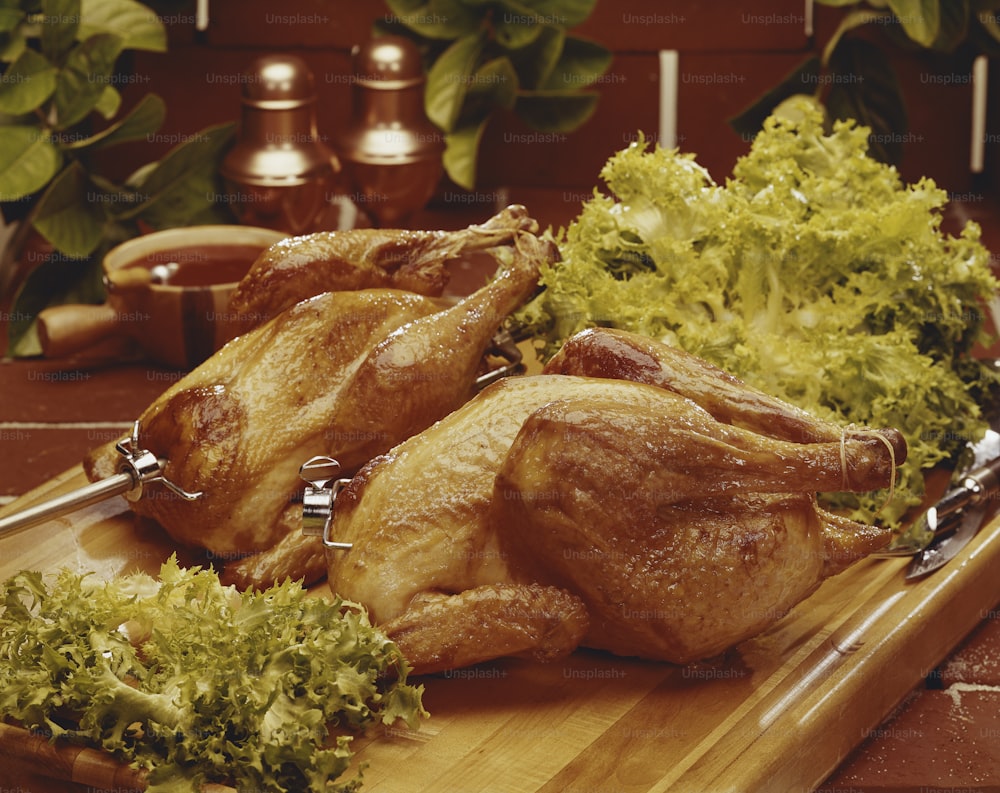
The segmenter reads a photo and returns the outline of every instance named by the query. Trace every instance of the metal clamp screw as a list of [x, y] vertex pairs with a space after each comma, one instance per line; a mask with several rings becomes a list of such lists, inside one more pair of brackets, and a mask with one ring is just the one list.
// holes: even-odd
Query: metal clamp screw
[[522, 362], [523, 357], [515, 339], [507, 329], [501, 327], [492, 337], [487, 353], [504, 359], [508, 362], [479, 376], [475, 382], [476, 390], [480, 390], [505, 377], [522, 373], [525, 368]]
[[325, 456], [314, 456], [300, 466], [299, 476], [307, 483], [303, 497], [302, 533], [311, 536], [321, 536], [324, 547], [348, 550], [352, 547], [352, 543], [332, 541], [329, 536], [332, 520], [335, 501], [340, 490], [352, 480], [338, 477], [341, 470], [340, 464], [335, 459]]

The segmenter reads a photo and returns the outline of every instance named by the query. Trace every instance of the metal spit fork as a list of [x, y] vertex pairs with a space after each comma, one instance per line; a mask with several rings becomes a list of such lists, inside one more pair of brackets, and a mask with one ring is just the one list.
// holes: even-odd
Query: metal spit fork
[[116, 449], [121, 457], [116, 474], [110, 476], [0, 519], [0, 536], [16, 532], [118, 495], [124, 495], [129, 502], [135, 502], [143, 496], [147, 485], [158, 482], [183, 499], [190, 501], [196, 500], [202, 496], [202, 492], [189, 493], [164, 477], [163, 468], [166, 462], [139, 444], [139, 422], [135, 421], [130, 436], [116, 443]]

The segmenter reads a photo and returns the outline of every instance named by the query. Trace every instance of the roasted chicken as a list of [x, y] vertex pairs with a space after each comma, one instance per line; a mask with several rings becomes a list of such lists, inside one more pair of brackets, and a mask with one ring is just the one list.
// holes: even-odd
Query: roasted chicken
[[372, 288], [396, 288], [428, 296], [441, 296], [449, 277], [448, 262], [470, 254], [508, 244], [522, 232], [537, 232], [537, 225], [523, 206], [513, 205], [503, 210], [484, 223], [456, 231], [379, 229], [358, 229], [349, 231], [321, 232], [282, 240], [264, 251], [238, 286], [230, 301], [230, 312], [241, 320], [238, 327], [243, 333], [300, 301], [323, 292]]
[[[517, 232], [503, 257], [509, 260], [489, 283], [449, 308], [430, 298], [395, 289], [325, 292], [297, 303], [265, 324], [235, 339], [165, 392], [140, 416], [140, 444], [165, 461], [164, 477], [189, 492], [204, 492], [198, 501], [186, 501], [158, 489], [134, 503], [134, 512], [157, 521], [177, 542], [206, 550], [215, 564], [224, 563], [226, 579], [241, 586], [263, 585], [288, 577], [312, 580], [326, 573], [321, 542], [301, 536], [300, 465], [315, 454], [336, 456], [346, 474], [442, 417], [472, 397], [491, 340], [504, 318], [536, 291], [540, 264], [557, 255], [553, 245], [528, 232]], [[110, 445], [94, 452], [84, 465], [93, 480], [110, 474], [118, 457]]]
[[569, 340], [544, 374], [497, 382], [443, 420], [367, 464], [337, 496], [330, 536], [354, 547], [328, 551], [330, 587], [340, 595], [364, 603], [420, 673], [438, 671], [507, 655], [552, 658], [581, 646], [680, 663], [712, 656], [765, 629], [832, 575], [885, 544], [888, 532], [826, 513], [816, 504], [816, 492], [878, 489], [889, 485], [907, 450], [898, 431], [834, 427], [751, 388], [697, 358], [630, 334], [596, 329]]

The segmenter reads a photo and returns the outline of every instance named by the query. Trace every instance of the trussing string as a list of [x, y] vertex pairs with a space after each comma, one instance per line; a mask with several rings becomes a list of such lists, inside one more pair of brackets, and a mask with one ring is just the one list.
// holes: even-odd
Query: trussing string
[[868, 428], [851, 425], [842, 429], [840, 444], [840, 451], [842, 478], [842, 487], [844, 491], [849, 490], [849, 485], [847, 469], [847, 460], [846, 441], [848, 433], [856, 437], [871, 437], [882, 443], [888, 449], [891, 465], [891, 472], [888, 495], [886, 499], [876, 512], [877, 515], [893, 500], [897, 467], [894, 448], [889, 440], [881, 432]]

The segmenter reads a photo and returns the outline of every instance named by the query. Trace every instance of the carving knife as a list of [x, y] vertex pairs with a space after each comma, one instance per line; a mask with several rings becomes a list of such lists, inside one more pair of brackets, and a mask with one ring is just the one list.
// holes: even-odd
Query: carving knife
[[925, 518], [936, 535], [928, 546], [915, 555], [908, 568], [906, 578], [915, 579], [935, 571], [952, 559], [968, 544], [980, 529], [988, 511], [990, 498], [1000, 491], [1000, 457], [996, 457], [964, 475], [956, 486], [949, 490], [939, 502], [926, 513]]

